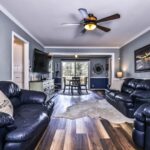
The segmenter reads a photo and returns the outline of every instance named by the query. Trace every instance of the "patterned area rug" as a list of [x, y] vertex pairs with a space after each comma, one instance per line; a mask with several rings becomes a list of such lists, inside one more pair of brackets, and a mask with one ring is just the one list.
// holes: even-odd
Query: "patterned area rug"
[[103, 100], [99, 100], [87, 101], [80, 102], [67, 108], [66, 111], [66, 112], [54, 114], [53, 117], [54, 118], [59, 118], [74, 119], [81, 118], [87, 116], [91, 117], [92, 118], [100, 118], [105, 119], [113, 123], [125, 123], [123, 122], [133, 123], [133, 119], [128, 118], [121, 113], [110, 104], [104, 99]]

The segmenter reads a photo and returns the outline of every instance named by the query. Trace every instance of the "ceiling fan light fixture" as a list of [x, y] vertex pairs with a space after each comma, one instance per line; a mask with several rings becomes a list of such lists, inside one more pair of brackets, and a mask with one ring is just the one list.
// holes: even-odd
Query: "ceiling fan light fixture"
[[92, 23], [89, 23], [85, 25], [84, 28], [89, 31], [91, 31], [95, 29], [96, 29], [96, 24]]

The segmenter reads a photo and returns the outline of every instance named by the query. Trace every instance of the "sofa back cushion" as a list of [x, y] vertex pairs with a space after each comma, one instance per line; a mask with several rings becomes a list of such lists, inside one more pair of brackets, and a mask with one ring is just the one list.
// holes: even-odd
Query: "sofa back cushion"
[[13, 106], [16, 107], [19, 105], [20, 105], [21, 102], [19, 98], [20, 93], [20, 89], [17, 84], [14, 83], [10, 81], [0, 81], [0, 89], [10, 100], [11, 101]]
[[126, 78], [128, 79], [124, 79], [124, 82], [122, 88], [122, 92], [129, 93], [131, 93], [133, 89], [128, 86], [129, 82], [132, 80], [134, 79], [132, 78]]
[[19, 96], [14, 96], [16, 97], [11, 97], [10, 100], [14, 108], [16, 108], [21, 105], [21, 100]]
[[17, 84], [14, 83], [10, 81], [0, 81], [0, 89], [8, 98], [16, 96], [19, 94], [20, 90]]
[[143, 81], [142, 79], [135, 79], [129, 78], [131, 79], [125, 79], [124, 83], [122, 87], [122, 92], [130, 94], [133, 92], [134, 92], [134, 91], [139, 83]]
[[141, 81], [139, 84], [138, 83], [136, 89], [139, 90], [150, 90], [150, 79], [146, 80]]

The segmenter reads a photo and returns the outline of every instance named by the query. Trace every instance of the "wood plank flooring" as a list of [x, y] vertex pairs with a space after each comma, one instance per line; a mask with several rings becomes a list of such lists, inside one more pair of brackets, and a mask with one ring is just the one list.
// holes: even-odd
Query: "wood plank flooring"
[[[103, 119], [104, 120], [96, 119], [92, 119], [88, 117], [84, 117], [77, 119], [73, 120], [67, 119], [62, 118], [52, 119], [51, 120], [48, 127], [36, 148], [36, 150], [136, 150], [135, 146], [133, 143], [131, 135], [132, 135], [132, 128], [133, 128], [132, 124], [127, 123], [119, 124], [113, 124]], [[80, 101], [96, 99], [100, 99], [100, 96], [96, 94], [98, 93], [91, 92], [90, 94], [81, 96], [75, 96], [59, 95], [54, 98], [55, 102], [54, 112], [52, 113], [56, 113], [57, 111], [61, 112], [65, 111], [67, 107], [72, 105]]]

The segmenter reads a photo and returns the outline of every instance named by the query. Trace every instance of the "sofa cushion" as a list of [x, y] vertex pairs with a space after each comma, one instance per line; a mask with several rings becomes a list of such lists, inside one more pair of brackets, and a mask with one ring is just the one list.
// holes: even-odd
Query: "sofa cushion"
[[107, 95], [111, 98], [113, 98], [114, 99], [116, 95], [119, 91], [111, 90]]
[[138, 84], [137, 85], [136, 89], [141, 90], [149, 90], [150, 92], [150, 80], [144, 80], [142, 81]]
[[148, 100], [146, 101], [150, 102], [150, 91], [142, 90], [136, 90], [130, 95], [134, 98], [136, 98], [142, 100]]
[[38, 91], [21, 90], [20, 95], [21, 103], [24, 104], [42, 104], [43, 105], [44, 104], [47, 97], [45, 93]]
[[134, 79], [130, 81], [129, 80], [128, 86], [133, 88], [134, 90], [138, 84], [142, 81], [144, 80], [141, 79]]
[[122, 92], [129, 94], [133, 93], [134, 91], [134, 89], [130, 87], [126, 86], [123, 86], [122, 88]]
[[124, 86], [128, 86], [128, 83], [132, 80], [134, 79], [132, 78], [128, 78], [124, 79], [123, 87]]
[[105, 94], [106, 96], [109, 92], [110, 93], [111, 90], [109, 89], [105, 89]]
[[14, 96], [16, 97], [11, 97], [10, 100], [14, 108], [14, 109], [20, 106], [21, 105], [21, 101], [19, 96]]
[[45, 111], [44, 107], [42, 105], [36, 104], [25, 104], [27, 105], [22, 105], [15, 110], [14, 114], [15, 124], [17, 127], [16, 129], [11, 132], [8, 133], [6, 137], [6, 141], [13, 142], [19, 142], [29, 140], [30, 138], [34, 138], [36, 136], [36, 132], [42, 128], [46, 128], [45, 127], [48, 123], [49, 122], [49, 118]]
[[124, 83], [122, 88], [122, 92], [130, 94], [133, 93], [137, 86], [141, 81], [144, 81], [140, 79], [126, 79]]
[[132, 100], [133, 99], [131, 99], [129, 94], [125, 93], [118, 93], [115, 97], [115, 99], [121, 101], [126, 102], [130, 102], [131, 104]]
[[112, 91], [116, 92], [116, 90], [106, 89], [105, 90], [105, 94], [107, 94], [111, 92]]

